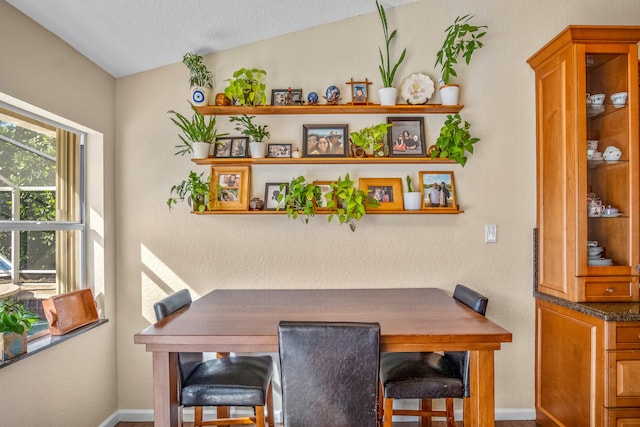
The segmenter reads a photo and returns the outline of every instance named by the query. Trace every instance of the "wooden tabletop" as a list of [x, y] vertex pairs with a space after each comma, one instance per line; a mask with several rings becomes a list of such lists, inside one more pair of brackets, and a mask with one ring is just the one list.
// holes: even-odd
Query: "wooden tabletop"
[[381, 351], [498, 350], [502, 342], [512, 342], [511, 333], [455, 300], [445, 290], [433, 288], [411, 288], [407, 289], [356, 289], [292, 290], [217, 290], [205, 295], [186, 308], [135, 335], [134, 340], [136, 344], [145, 344], [148, 351], [278, 352], [277, 325], [282, 320], [379, 322], [381, 326]]
[[12, 284], [0, 284], [0, 298], [4, 298], [19, 292], [20, 288], [18, 285]]

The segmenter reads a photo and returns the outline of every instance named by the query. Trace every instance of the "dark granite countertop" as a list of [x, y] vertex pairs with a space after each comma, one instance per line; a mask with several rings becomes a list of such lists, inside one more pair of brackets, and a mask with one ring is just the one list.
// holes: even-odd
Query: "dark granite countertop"
[[534, 297], [589, 315], [606, 321], [627, 322], [640, 321], [640, 302], [636, 302], [584, 303], [571, 302], [566, 300], [534, 291]]

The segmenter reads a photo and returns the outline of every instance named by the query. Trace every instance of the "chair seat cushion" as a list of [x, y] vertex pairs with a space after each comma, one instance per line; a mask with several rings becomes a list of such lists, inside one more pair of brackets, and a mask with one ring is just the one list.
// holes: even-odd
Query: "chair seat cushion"
[[380, 380], [383, 386], [384, 397], [396, 399], [415, 399], [460, 398], [464, 397], [464, 384], [458, 365], [444, 355], [436, 353], [382, 353], [380, 360]]
[[272, 374], [272, 359], [268, 356], [232, 356], [203, 361], [199, 364], [182, 384], [181, 397], [182, 406], [265, 406], [267, 393]]

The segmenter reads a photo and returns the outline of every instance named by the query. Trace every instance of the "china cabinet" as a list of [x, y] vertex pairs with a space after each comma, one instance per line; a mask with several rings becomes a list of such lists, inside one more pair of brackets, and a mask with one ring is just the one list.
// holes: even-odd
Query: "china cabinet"
[[[640, 27], [616, 27], [570, 26], [527, 60], [535, 73], [536, 87], [537, 167], [538, 291], [573, 301], [633, 301], [639, 299], [638, 284], [640, 244], [639, 223], [640, 177], [639, 173], [638, 46]], [[610, 95], [626, 91], [628, 95], [625, 104], [614, 105]], [[591, 104], [587, 94], [604, 94], [604, 104]], [[588, 153], [588, 140], [598, 148]], [[621, 157], [606, 154], [618, 149]], [[589, 251], [589, 245], [603, 249]], [[603, 209], [610, 205], [614, 211]]]

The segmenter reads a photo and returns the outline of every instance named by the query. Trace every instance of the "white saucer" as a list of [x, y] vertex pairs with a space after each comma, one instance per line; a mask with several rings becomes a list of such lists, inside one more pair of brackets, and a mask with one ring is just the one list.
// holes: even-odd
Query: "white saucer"
[[621, 213], [613, 214], [604, 214], [604, 213], [600, 216], [603, 217], [618, 217], [622, 215]]
[[588, 259], [588, 265], [591, 266], [611, 266], [614, 264], [613, 263], [612, 259]]

